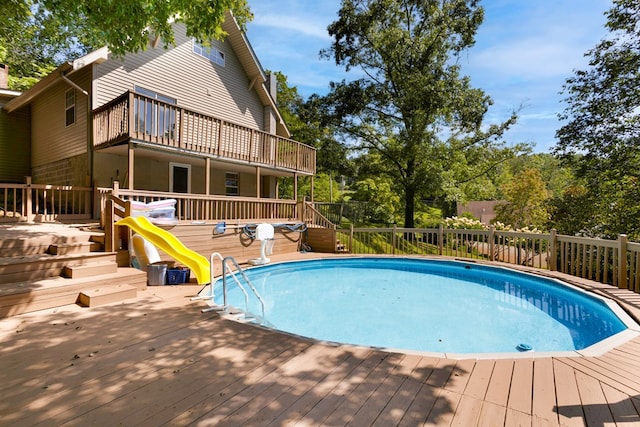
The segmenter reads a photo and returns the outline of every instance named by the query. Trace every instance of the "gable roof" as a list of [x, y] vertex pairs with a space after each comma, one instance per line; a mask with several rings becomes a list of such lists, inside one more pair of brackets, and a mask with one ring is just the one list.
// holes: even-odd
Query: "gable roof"
[[65, 76], [94, 63], [100, 63], [107, 60], [109, 52], [107, 48], [103, 47], [73, 61], [63, 63], [48, 75], [43, 78], [37, 83], [19, 96], [8, 102], [4, 108], [10, 113], [30, 103], [36, 97], [55, 84], [62, 80]]
[[[246, 36], [231, 13], [227, 12], [222, 27], [227, 34], [226, 40], [230, 43], [241, 64], [249, 78], [250, 84], [248, 89], [255, 89], [263, 105], [271, 107], [276, 117], [276, 134], [290, 138], [290, 133], [276, 104], [267, 87], [267, 78], [257, 57]], [[4, 107], [9, 113], [28, 104], [37, 96], [53, 85], [57, 83], [67, 75], [94, 63], [98, 64], [107, 60], [109, 56], [109, 50], [105, 46], [71, 62], [66, 62], [62, 64], [32, 87], [7, 103]]]

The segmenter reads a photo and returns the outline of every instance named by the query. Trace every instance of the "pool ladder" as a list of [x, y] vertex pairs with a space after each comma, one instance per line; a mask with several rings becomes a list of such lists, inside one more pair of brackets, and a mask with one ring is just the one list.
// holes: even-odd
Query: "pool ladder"
[[[257, 321], [261, 324], [265, 324], [265, 306], [264, 301], [261, 296], [251, 282], [244, 271], [232, 256], [224, 257], [219, 253], [215, 251], [210, 257], [211, 275], [212, 281], [209, 286], [211, 290], [209, 294], [196, 297], [192, 299], [210, 300], [213, 305], [209, 308], [201, 310], [202, 312], [221, 311], [227, 314], [233, 314], [240, 319], [248, 321]], [[232, 308], [227, 301], [227, 281], [229, 277], [233, 279], [236, 284], [243, 294], [245, 301], [245, 311], [238, 313], [231, 313]], [[215, 305], [214, 298], [214, 284], [213, 280], [214, 274], [214, 259], [219, 259], [221, 264], [223, 291], [223, 305]], [[253, 294], [258, 300], [261, 306], [261, 318], [259, 319], [249, 311], [249, 295], [245, 287], [237, 277], [238, 272]], [[229, 267], [229, 262], [235, 269], [235, 271]]]

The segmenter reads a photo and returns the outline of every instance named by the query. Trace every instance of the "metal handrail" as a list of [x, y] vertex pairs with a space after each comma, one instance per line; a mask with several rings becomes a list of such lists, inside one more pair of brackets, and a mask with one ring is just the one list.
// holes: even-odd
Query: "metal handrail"
[[[210, 255], [211, 277], [214, 277], [214, 258], [221, 260], [223, 291], [223, 306], [213, 306], [207, 309], [201, 310], [204, 312], [225, 310], [228, 308], [227, 297], [227, 277], [231, 276], [245, 297], [245, 312], [249, 313], [249, 294], [236, 276], [236, 272], [239, 272], [244, 280], [260, 303], [262, 312], [261, 323], [265, 323], [265, 304], [263, 299], [257, 290], [246, 275], [233, 256], [223, 257], [220, 253], [216, 252]], [[214, 302], [214, 287], [213, 282], [210, 285], [211, 293], [198, 299], [210, 299]], [[235, 272], [228, 267], [227, 262], [232, 263], [236, 270]]]

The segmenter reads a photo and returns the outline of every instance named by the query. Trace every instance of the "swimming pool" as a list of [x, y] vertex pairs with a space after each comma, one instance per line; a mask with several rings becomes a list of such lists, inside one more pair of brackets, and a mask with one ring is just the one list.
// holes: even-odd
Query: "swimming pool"
[[[320, 340], [383, 348], [450, 353], [490, 353], [534, 350], [540, 352], [581, 350], [627, 329], [628, 319], [623, 320], [611, 310], [607, 301], [557, 281], [502, 268], [456, 261], [406, 258], [373, 258], [341, 258], [278, 263], [246, 270], [247, 275], [265, 302], [265, 324], [276, 329]], [[228, 304], [259, 315], [262, 309], [256, 298], [250, 298], [249, 306], [245, 308], [245, 297], [232, 280], [227, 280]], [[217, 304], [222, 304], [222, 284], [220, 280], [214, 284]]]

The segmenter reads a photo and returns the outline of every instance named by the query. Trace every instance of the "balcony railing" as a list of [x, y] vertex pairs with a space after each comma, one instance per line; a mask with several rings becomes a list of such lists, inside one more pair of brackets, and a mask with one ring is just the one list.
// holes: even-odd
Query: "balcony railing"
[[175, 211], [175, 218], [181, 222], [215, 221], [254, 222], [266, 221], [271, 222], [294, 222], [299, 220], [300, 212], [299, 204], [293, 200], [289, 200], [258, 198], [180, 193], [148, 191], [121, 189], [117, 188], [98, 188], [97, 191], [99, 199], [100, 211], [103, 212], [107, 202], [112, 195], [125, 201], [149, 203], [156, 201], [170, 199], [176, 200]]
[[28, 176], [25, 184], [0, 183], [0, 222], [36, 221], [41, 222], [84, 220], [91, 218], [91, 201], [93, 193], [93, 188], [85, 187], [54, 185], [32, 184]]
[[312, 175], [316, 170], [316, 152], [314, 148], [298, 142], [229, 122], [129, 91], [93, 112], [94, 130], [93, 143], [95, 147], [109, 146], [131, 139], [162, 146], [185, 150], [217, 158], [234, 160]]

